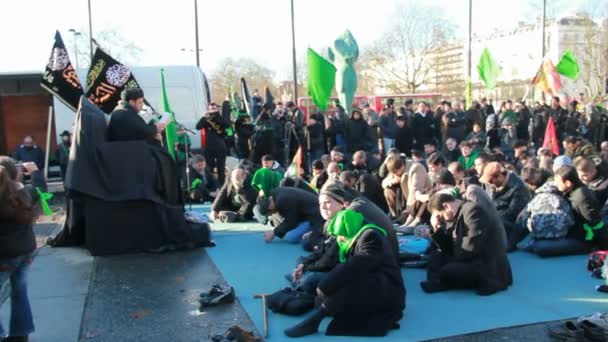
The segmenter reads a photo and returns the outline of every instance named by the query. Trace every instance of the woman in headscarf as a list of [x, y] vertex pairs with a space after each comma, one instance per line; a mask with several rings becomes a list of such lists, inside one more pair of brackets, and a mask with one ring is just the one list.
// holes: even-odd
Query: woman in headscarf
[[334, 317], [326, 331], [326, 335], [365, 336], [384, 336], [389, 330], [399, 328], [398, 322], [403, 316], [406, 292], [400, 270], [393, 253], [385, 230], [366, 221], [361, 213], [348, 209], [344, 209], [336, 214], [327, 227], [327, 233], [335, 237], [338, 245], [340, 263], [327, 274], [317, 287], [317, 291], [321, 304], [308, 318], [295, 326], [286, 330], [285, 335], [292, 337], [298, 337], [316, 333], [321, 322], [327, 316]]

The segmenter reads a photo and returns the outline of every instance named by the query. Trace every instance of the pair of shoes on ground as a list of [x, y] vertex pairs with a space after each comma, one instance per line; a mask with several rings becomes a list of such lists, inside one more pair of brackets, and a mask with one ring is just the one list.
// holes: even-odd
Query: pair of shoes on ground
[[212, 337], [212, 342], [225, 342], [229, 341], [246, 342], [260, 342], [262, 338], [255, 336], [254, 331], [247, 331], [237, 325], [230, 327], [223, 335], [216, 335]]
[[27, 342], [29, 341], [28, 336], [7, 336], [9, 337], [0, 338], [0, 342]]
[[601, 317], [601, 313], [596, 315], [583, 317], [579, 318], [576, 322], [570, 321], [555, 326], [549, 327], [548, 331], [550, 336], [555, 340], [572, 342], [579, 341], [595, 341], [599, 342], [608, 341], [608, 321], [606, 321]]
[[202, 311], [207, 307], [220, 305], [225, 304], [233, 303], [235, 300], [235, 291], [233, 287], [223, 287], [216, 284], [211, 287], [211, 289], [205, 292], [201, 293], [199, 301], [200, 305], [199, 310]]

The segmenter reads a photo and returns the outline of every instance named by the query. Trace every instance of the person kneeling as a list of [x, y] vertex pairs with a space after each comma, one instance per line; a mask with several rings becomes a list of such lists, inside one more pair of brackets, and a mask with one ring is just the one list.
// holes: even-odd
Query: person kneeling
[[328, 233], [337, 239], [340, 263], [329, 272], [318, 285], [317, 292], [321, 305], [306, 320], [284, 331], [287, 336], [298, 337], [316, 333], [321, 322], [327, 316], [334, 317], [326, 330], [326, 335], [367, 336], [384, 336], [391, 329], [398, 328], [398, 321], [402, 318], [405, 307], [406, 292], [401, 274], [393, 253], [385, 230], [375, 225], [367, 223], [361, 213], [346, 209], [336, 214], [326, 229]]
[[505, 231], [493, 203], [483, 198], [474, 203], [467, 200], [459, 200], [449, 194], [437, 193], [430, 198], [429, 209], [432, 213], [431, 222], [433, 229], [432, 238], [439, 248], [431, 253], [427, 273], [427, 280], [421, 283], [422, 289], [428, 293], [436, 292], [456, 288], [468, 288], [475, 289], [479, 295], [489, 295], [505, 289], [512, 284], [512, 276], [510, 264], [506, 252], [507, 244]]
[[288, 187], [280, 187], [271, 191], [268, 198], [258, 197], [258, 207], [260, 214], [267, 216], [273, 215], [271, 222], [278, 222], [273, 230], [269, 230], [264, 233], [264, 238], [266, 242], [271, 242], [275, 236], [281, 238], [290, 243], [297, 243], [302, 242], [306, 250], [310, 250], [323, 238], [321, 230], [324, 221], [320, 213], [317, 196], [307, 191], [296, 188]]

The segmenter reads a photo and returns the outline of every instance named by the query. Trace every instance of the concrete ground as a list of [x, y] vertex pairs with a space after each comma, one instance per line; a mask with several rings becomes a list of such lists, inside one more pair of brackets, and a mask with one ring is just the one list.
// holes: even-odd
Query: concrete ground
[[[30, 337], [33, 342], [121, 341], [178, 342], [210, 341], [212, 335], [224, 333], [231, 325], [239, 325], [248, 330], [256, 329], [239, 302], [198, 312], [198, 295], [213, 284], [224, 284], [224, 278], [204, 249], [166, 254], [139, 254], [104, 257], [92, 257], [86, 250], [78, 248], [56, 248], [42, 247], [37, 252], [29, 274], [29, 292], [37, 331]], [[529, 340], [549, 341], [546, 331], [548, 325], [557, 323], [549, 322], [494, 330], [434, 340], [438, 342], [523, 341]], [[40, 246], [61, 223], [61, 214], [56, 217], [41, 221], [35, 228]], [[10, 306], [8, 300], [0, 309], [1, 321], [7, 326]], [[0, 303], [4, 301], [7, 293], [6, 288], [0, 295]]]

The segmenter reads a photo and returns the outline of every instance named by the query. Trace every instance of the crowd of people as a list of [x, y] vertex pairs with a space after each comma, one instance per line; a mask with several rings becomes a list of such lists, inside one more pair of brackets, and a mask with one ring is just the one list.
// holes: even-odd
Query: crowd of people
[[[573, 102], [563, 109], [557, 97], [548, 105], [537, 103], [531, 110], [524, 101], [504, 101], [496, 112], [491, 101], [483, 99], [465, 110], [461, 103], [444, 102], [433, 112], [429, 103], [408, 101], [397, 111], [390, 99], [378, 114], [367, 104], [352, 110], [349, 116], [338, 103], [335, 111], [305, 115], [294, 103], [280, 104], [262, 104], [253, 123], [245, 112], [238, 113], [233, 138], [225, 135], [225, 129], [206, 134], [213, 137], [213, 147], [240, 158], [239, 165], [231, 171], [224, 185], [220, 176], [216, 182], [202, 155], [194, 158], [195, 179], [205, 179], [190, 190], [190, 198], [212, 202], [212, 217], [223, 222], [243, 222], [255, 220], [270, 227], [263, 236], [266, 243], [278, 239], [300, 244], [310, 255], [300, 259], [287, 277], [293, 287], [317, 296], [322, 304], [303, 322], [285, 331], [288, 336], [301, 336], [316, 332], [320, 322], [326, 315], [334, 318], [327, 333], [366, 335], [382, 335], [396, 326], [405, 307], [405, 289], [398, 269], [403, 260], [413, 257], [402, 241], [410, 237], [427, 241], [423, 252], [428, 278], [420, 284], [426, 293], [466, 288], [487, 296], [506, 289], [514, 283], [508, 253], [520, 249], [543, 257], [588, 253], [596, 249], [608, 249], [608, 232], [604, 224], [608, 217], [608, 144], [598, 123], [604, 119], [605, 110], [596, 104], [585, 107]], [[213, 104], [196, 128], [230, 127], [232, 117]], [[310, 159], [299, 165], [299, 174], [284, 177], [284, 168], [295, 154], [298, 146], [303, 146]], [[550, 117], [560, 146], [543, 146]], [[355, 322], [374, 321], [363, 330]], [[204, 150], [208, 159], [215, 155]], [[233, 150], [230, 140], [237, 141]], [[368, 297], [375, 292], [379, 298]]]
[[[297, 260], [286, 278], [294, 289], [317, 297], [318, 305], [307, 319], [285, 331], [291, 338], [315, 333], [324, 317], [332, 317], [327, 334], [377, 336], [397, 328], [406, 306], [406, 291], [399, 267], [414, 258], [427, 268], [427, 279], [419, 284], [425, 293], [467, 288], [482, 296], [506, 290], [514, 283], [508, 253], [520, 249], [543, 257], [589, 253], [595, 249], [608, 250], [608, 149], [601, 123], [607, 113], [597, 103], [584, 106], [574, 102], [563, 108], [555, 97], [549, 105], [538, 103], [530, 109], [524, 101], [504, 101], [496, 112], [491, 101], [474, 102], [466, 111], [461, 102], [442, 101], [432, 112], [430, 103], [408, 101], [398, 111], [390, 99], [377, 114], [368, 103], [347, 113], [339, 104], [325, 113], [314, 112], [307, 115], [293, 103], [262, 103], [261, 98], [250, 111], [236, 110], [227, 102], [220, 106], [212, 103], [196, 125], [204, 138], [203, 150], [193, 151], [186, 166], [189, 141], [183, 131], [177, 143], [177, 165], [185, 170], [182, 182], [187, 201], [212, 203], [211, 219], [223, 222], [257, 222], [269, 226], [262, 239], [268, 243], [278, 240], [300, 245], [311, 254]], [[36, 193], [26, 194], [16, 170], [24, 169], [34, 182], [39, 182], [40, 152], [29, 136], [14, 156], [18, 163], [7, 157], [0, 158], [0, 216], [10, 235], [0, 235], [0, 241], [21, 241], [21, 245], [8, 245], [1, 250], [10, 267], [0, 273], [15, 282], [14, 294], [28, 312], [27, 297], [19, 292], [25, 285], [22, 279], [33, 249], [31, 227], [35, 217], [31, 203]], [[164, 124], [148, 124], [118, 107], [107, 130], [110, 140], [146, 140], [158, 144]], [[23, 320], [10, 334], [26, 335], [34, 329], [26, 313], [12, 312]], [[71, 138], [65, 131], [56, 156], [61, 165], [66, 164]], [[557, 146], [547, 146], [546, 133], [550, 121], [554, 122]], [[227, 171], [226, 160], [230, 156], [238, 158], [239, 164]], [[143, 101], [143, 94], [137, 93], [132, 101]], [[415, 253], [408, 241], [417, 241]]]

